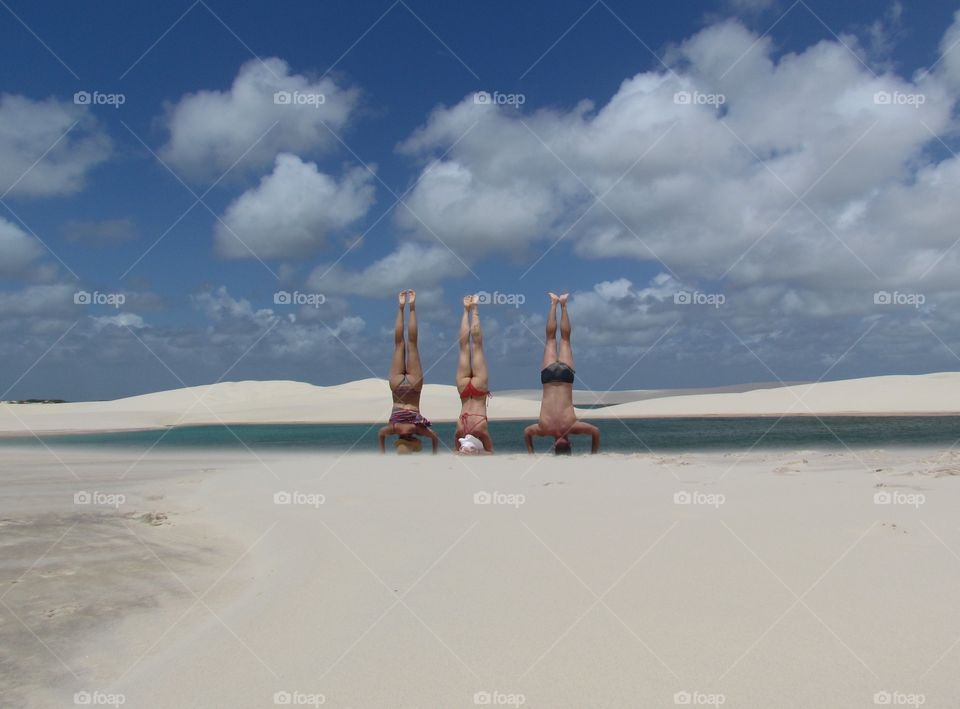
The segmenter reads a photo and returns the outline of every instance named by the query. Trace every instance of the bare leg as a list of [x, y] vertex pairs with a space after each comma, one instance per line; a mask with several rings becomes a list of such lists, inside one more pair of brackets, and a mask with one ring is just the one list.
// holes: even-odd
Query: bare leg
[[471, 375], [470, 346], [470, 336], [468, 315], [473, 296], [463, 296], [464, 309], [461, 321], [459, 335], [459, 355], [455, 383], [460, 390], [469, 382]]
[[408, 342], [407, 365], [407, 373], [411, 383], [415, 385], [422, 384], [423, 376], [423, 372], [418, 347], [418, 328], [415, 307], [415, 292], [412, 290], [407, 290], [407, 299], [409, 306], [409, 317], [407, 338]]
[[549, 294], [551, 302], [546, 327], [546, 336], [542, 366], [544, 368], [557, 361], [557, 356], [556, 335], [557, 329], [556, 310], [559, 299], [554, 293]]
[[399, 304], [395, 324], [395, 348], [390, 370], [390, 383], [391, 389], [402, 381], [405, 372], [405, 359], [403, 331], [404, 329], [404, 305], [406, 301], [406, 293], [401, 293], [399, 299]]
[[571, 343], [571, 325], [567, 310], [567, 294], [562, 294], [559, 299], [561, 314], [560, 332], [561, 336], [559, 355], [558, 360], [575, 369]]
[[473, 296], [472, 303], [472, 317], [471, 334], [473, 342], [473, 363], [472, 374], [475, 386], [483, 390], [487, 390], [489, 385], [489, 375], [483, 347], [483, 339], [479, 316], [478, 307], [479, 300], [477, 296]]

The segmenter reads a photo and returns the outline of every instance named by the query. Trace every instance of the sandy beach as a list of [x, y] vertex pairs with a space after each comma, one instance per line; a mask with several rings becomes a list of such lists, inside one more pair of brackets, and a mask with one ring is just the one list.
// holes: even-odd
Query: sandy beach
[[31, 448], [4, 448], [0, 478], [0, 525], [3, 550], [0, 583], [0, 694], [3, 706], [54, 707], [122, 701], [125, 707], [266, 707], [281, 703], [342, 707], [509, 706], [544, 707], [625, 707], [693, 704], [735, 707], [869, 707], [877, 701], [923, 699], [926, 706], [949, 706], [960, 690], [960, 624], [955, 591], [960, 580], [959, 453], [946, 449], [611, 455], [587, 458], [500, 456], [489, 459], [232, 452], [136, 452]]

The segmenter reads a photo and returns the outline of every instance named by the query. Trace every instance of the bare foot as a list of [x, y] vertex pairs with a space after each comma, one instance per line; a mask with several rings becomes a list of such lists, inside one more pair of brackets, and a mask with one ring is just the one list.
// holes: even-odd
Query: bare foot
[[551, 305], [555, 307], [558, 303], [560, 300], [559, 295], [558, 297], [555, 293], [549, 292], [548, 293], [548, 297], [549, 296], [551, 301]]
[[564, 293], [559, 296], [558, 299], [561, 306], [561, 307], [565, 307], [568, 299], [569, 294], [568, 293]]
[[406, 301], [406, 291], [400, 291], [398, 295], [398, 298], [399, 304], [401, 308], [405, 305]]
[[472, 307], [476, 310], [477, 309], [480, 302], [480, 296], [477, 294], [473, 294], [471, 297], [471, 303]]
[[414, 289], [409, 289], [406, 291], [407, 295], [407, 301], [412, 307], [415, 303], [416, 295]]
[[470, 308], [473, 303], [474, 295], [469, 295], [463, 296], [463, 301], [464, 309], [467, 310]]

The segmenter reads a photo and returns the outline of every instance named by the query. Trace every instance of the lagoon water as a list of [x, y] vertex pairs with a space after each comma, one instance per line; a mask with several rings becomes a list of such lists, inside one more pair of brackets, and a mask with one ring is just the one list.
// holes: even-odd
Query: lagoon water
[[[791, 416], [782, 418], [683, 418], [604, 420], [593, 421], [601, 430], [603, 452], [677, 452], [703, 450], [735, 450], [783, 448], [876, 448], [897, 446], [952, 445], [960, 441], [960, 416], [882, 417], [837, 417]], [[377, 432], [382, 424], [303, 424], [233, 425], [188, 426], [159, 430], [63, 435], [47, 435], [0, 439], [0, 445], [48, 445], [130, 447], [140, 449], [234, 448], [305, 449], [339, 452], [372, 452], [377, 448]], [[490, 422], [490, 430], [497, 452], [510, 453], [524, 452], [522, 432], [528, 421]], [[454, 423], [439, 423], [433, 426], [441, 438], [441, 448], [453, 445]], [[589, 438], [574, 437], [574, 452], [589, 452]], [[547, 452], [550, 446], [548, 439], [534, 439], [539, 452]]]

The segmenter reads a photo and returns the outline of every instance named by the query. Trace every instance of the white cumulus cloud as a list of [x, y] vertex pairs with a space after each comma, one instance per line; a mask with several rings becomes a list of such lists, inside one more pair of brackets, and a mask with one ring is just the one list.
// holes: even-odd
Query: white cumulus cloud
[[330, 76], [315, 80], [303, 75], [292, 73], [284, 60], [273, 57], [263, 61], [252, 60], [242, 65], [229, 90], [204, 90], [183, 96], [179, 101], [167, 107], [166, 124], [171, 137], [160, 153], [163, 159], [195, 179], [216, 178], [239, 161], [239, 167], [255, 169], [270, 164], [279, 151], [294, 151], [302, 154], [327, 149], [338, 143], [333, 134], [343, 127], [359, 101], [359, 93], [356, 89], [340, 87]]
[[2, 94], [0, 98], [0, 195], [24, 197], [41, 197], [72, 194], [81, 190], [91, 169], [107, 159], [111, 152], [111, 141], [99, 126], [87, 107], [52, 98], [36, 101], [20, 95]]
[[[471, 95], [455, 106], [438, 108], [399, 148], [426, 164], [408, 200], [412, 210], [397, 210], [397, 225], [425, 243], [439, 236], [469, 263], [498, 254], [533, 255], [555, 243], [585, 259], [629, 259], [656, 263], [685, 283], [711, 278], [761, 288], [776, 283], [827, 291], [852, 285], [898, 284], [925, 277], [930, 288], [947, 287], [952, 267], [960, 264], [960, 249], [952, 249], [960, 205], [953, 197], [960, 186], [960, 160], [928, 148], [957, 128], [953, 113], [960, 86], [952, 82], [955, 47], [935, 71], [907, 79], [888, 71], [871, 72], [845, 44], [827, 39], [798, 52], [779, 55], [771, 39], [755, 34], [733, 19], [712, 25], [670, 49], [664, 57], [670, 69], [659, 67], [625, 80], [615, 95], [599, 107], [586, 100], [569, 109], [548, 108], [527, 114], [511, 108], [475, 104]], [[941, 49], [945, 52], [960, 29], [960, 20], [946, 33]]]
[[23, 231], [19, 226], [0, 217], [0, 275], [7, 277], [14, 277], [20, 275], [29, 266], [45, 251], [37, 240]]
[[215, 224], [215, 247], [220, 255], [229, 258], [284, 258], [307, 254], [322, 247], [328, 234], [347, 226], [364, 216], [374, 201], [375, 192], [370, 171], [359, 167], [348, 170], [340, 180], [319, 171], [315, 163], [305, 162], [295, 155], [279, 154], [273, 172], [261, 179], [258, 186], [245, 192], [228, 206], [221, 220]]
[[322, 292], [371, 297], [386, 297], [397, 294], [402, 289], [426, 290], [448, 279], [462, 277], [466, 272], [466, 267], [451, 251], [440, 245], [425, 245], [407, 242], [402, 244], [394, 251], [376, 260], [364, 268], [355, 271], [336, 265], [320, 265], [312, 272], [307, 282], [309, 287]]

